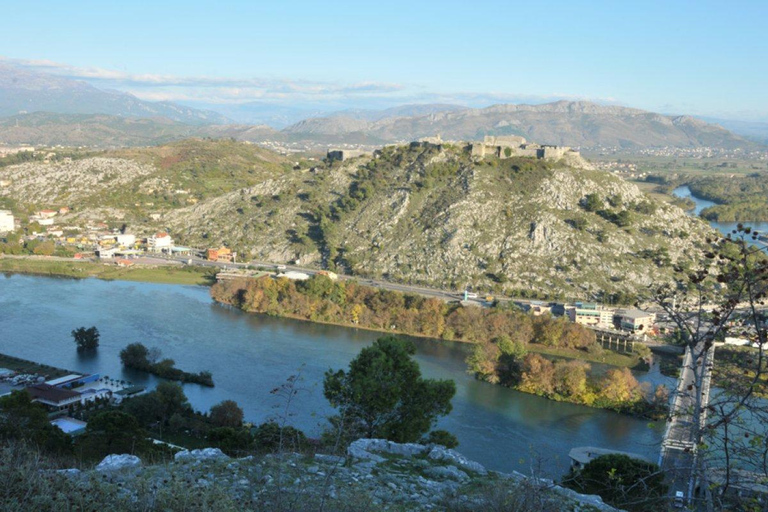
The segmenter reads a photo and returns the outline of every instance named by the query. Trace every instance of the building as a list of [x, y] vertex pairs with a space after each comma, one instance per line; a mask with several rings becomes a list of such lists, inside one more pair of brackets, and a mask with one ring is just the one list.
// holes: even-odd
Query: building
[[117, 259], [115, 262], [118, 267], [130, 267], [134, 266], [135, 263], [133, 261], [126, 259], [124, 259], [120, 258], [122, 259]]
[[233, 262], [237, 254], [232, 252], [229, 248], [223, 246], [217, 249], [208, 249], [206, 256], [208, 260], [212, 261]]
[[173, 240], [168, 233], [164, 232], [159, 232], [152, 236], [147, 239], [147, 246], [149, 251], [154, 252], [170, 252], [173, 245]]
[[45, 209], [47, 210], [42, 210], [38, 212], [37, 211], [37, 216], [44, 219], [51, 218], [55, 217], [56, 216], [58, 212], [55, 210]]
[[15, 227], [15, 220], [13, 215], [11, 211], [7, 210], [0, 210], [0, 232], [10, 232], [14, 231]]
[[117, 245], [126, 248], [130, 248], [135, 246], [136, 242], [136, 236], [132, 234], [119, 234], [115, 237]]
[[565, 313], [571, 321], [582, 325], [596, 327], [612, 327], [614, 324], [614, 311], [611, 309], [605, 309], [601, 306], [595, 304], [578, 302], [571, 306], [565, 306]]
[[37, 402], [42, 404], [53, 410], [65, 410], [71, 405], [82, 403], [82, 399], [81, 394], [73, 390], [60, 388], [46, 383], [41, 383], [26, 388], [27, 393], [29, 394], [33, 402]]
[[501, 159], [515, 157], [528, 157], [542, 159], [558, 160], [567, 157], [580, 157], [579, 152], [569, 147], [564, 146], [544, 145], [529, 143], [522, 136], [485, 136], [483, 142], [475, 142], [470, 145], [470, 151], [472, 155], [480, 158], [484, 158], [488, 156], [493, 156]]
[[70, 212], [70, 208], [65, 206], [60, 208], [58, 213], [62, 215], [66, 214]]
[[640, 334], [650, 332], [655, 324], [655, 314], [635, 309], [620, 309], [615, 311], [614, 320], [614, 324], [616, 328]]
[[281, 274], [277, 277], [284, 277], [291, 280], [295, 280], [300, 281], [307, 280], [311, 277], [308, 274], [300, 272], [294, 271], [289, 271]]
[[333, 281], [334, 281], [338, 280], [338, 276], [336, 273], [329, 271], [322, 270], [317, 272], [317, 275], [322, 275], [327, 277]]
[[329, 149], [327, 153], [327, 159], [330, 161], [344, 161], [349, 159], [371, 154], [370, 152], [362, 150], [336, 149]]

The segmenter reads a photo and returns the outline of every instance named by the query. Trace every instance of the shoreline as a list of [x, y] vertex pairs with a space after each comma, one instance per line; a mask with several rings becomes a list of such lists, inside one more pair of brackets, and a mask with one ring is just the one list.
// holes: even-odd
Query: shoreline
[[[599, 359], [585, 352], [572, 349], [553, 348], [531, 342], [526, 348], [529, 351], [553, 357], [582, 361], [590, 363], [603, 364], [616, 367], [623, 367], [644, 371], [637, 367], [642, 365], [643, 361], [638, 358], [621, 354], [604, 349], [607, 353], [612, 354], [616, 358], [613, 362], [603, 359]], [[285, 314], [279, 315], [273, 315], [245, 310], [226, 302], [212, 298], [215, 303], [226, 306], [247, 314], [270, 316], [278, 318], [285, 318], [315, 324], [346, 328], [357, 329], [373, 332], [398, 335], [421, 339], [431, 340], [437, 343], [444, 342], [453, 342], [468, 346], [474, 346], [474, 342], [461, 339], [448, 339], [438, 338], [395, 330], [385, 330], [357, 325], [334, 322], [307, 319], [296, 315]], [[623, 362], [617, 359], [625, 359]]]
[[[95, 278], [108, 281], [113, 280], [166, 284], [195, 285], [209, 287], [215, 282], [211, 277], [210, 270], [200, 266], [162, 266], [122, 268], [112, 265], [86, 261], [51, 259], [44, 257], [12, 257], [2, 256], [0, 260], [0, 273], [31, 275], [42, 277], [67, 277], [75, 279]], [[574, 349], [556, 349], [533, 343], [528, 346], [529, 351], [549, 356], [633, 369], [642, 371], [642, 360], [605, 349], [611, 356], [607, 358], [599, 358]], [[393, 334], [437, 341], [449, 341], [469, 345], [474, 344], [466, 340], [437, 338], [395, 330], [385, 330], [350, 324], [313, 320], [291, 315], [268, 315], [311, 323], [363, 330], [385, 334]], [[212, 299], [216, 303], [228, 306], [248, 314], [261, 314], [244, 310], [223, 301]]]
[[20, 257], [3, 255], [0, 259], [0, 273], [32, 275], [43, 277], [64, 277], [76, 279], [96, 278], [107, 281], [116, 280], [165, 284], [196, 285], [209, 286], [214, 282], [210, 270], [204, 267], [180, 265], [143, 265], [139, 264], [132, 267], [119, 267], [113, 264], [69, 259], [51, 259], [47, 257]]

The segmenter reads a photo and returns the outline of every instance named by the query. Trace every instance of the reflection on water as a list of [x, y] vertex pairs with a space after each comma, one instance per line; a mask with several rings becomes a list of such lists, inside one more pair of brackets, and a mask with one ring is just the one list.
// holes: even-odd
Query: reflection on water
[[[215, 389], [188, 384], [184, 389], [194, 407], [203, 411], [227, 397], [236, 401], [244, 408], [247, 421], [261, 422], [280, 413], [283, 403], [269, 392], [293, 374], [300, 373], [302, 390], [294, 405], [290, 422], [316, 436], [332, 411], [322, 395], [322, 380], [325, 370], [345, 367], [361, 348], [373, 342], [380, 333], [243, 313], [211, 302], [205, 287], [15, 276], [0, 281], [0, 352], [81, 372], [95, 372], [153, 387], [158, 380], [153, 376], [125, 369], [119, 363], [119, 352], [127, 343], [138, 342], [161, 348], [165, 357], [173, 358], [179, 368], [195, 372], [207, 369], [213, 373]], [[492, 469], [529, 471], [533, 460], [550, 476], [559, 478], [568, 468], [567, 452], [574, 446], [593, 445], [640, 453], [655, 459], [662, 429], [649, 427], [648, 422], [601, 410], [556, 402], [477, 381], [465, 372], [467, 345], [415, 338], [422, 372], [430, 378], [453, 378], [458, 386], [452, 413], [437, 425], [454, 433], [460, 441], [460, 451]], [[97, 325], [102, 335], [97, 354], [87, 357], [78, 354], [69, 332], [75, 327]]]

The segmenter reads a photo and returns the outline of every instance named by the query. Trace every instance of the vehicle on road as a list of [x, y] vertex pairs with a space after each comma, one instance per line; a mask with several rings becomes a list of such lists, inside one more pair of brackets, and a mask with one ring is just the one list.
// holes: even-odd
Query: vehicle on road
[[673, 501], [673, 506], [676, 508], [683, 508], [685, 505], [685, 496], [683, 492], [681, 491], [676, 491], [674, 500]]

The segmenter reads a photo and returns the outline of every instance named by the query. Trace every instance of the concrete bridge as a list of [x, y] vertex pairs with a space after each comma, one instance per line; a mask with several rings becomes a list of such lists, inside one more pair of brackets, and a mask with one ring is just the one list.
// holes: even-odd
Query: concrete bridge
[[[663, 439], [659, 461], [659, 465], [667, 476], [671, 496], [675, 496], [677, 492], [683, 492], [687, 501], [692, 497], [696, 484], [696, 474], [698, 443], [698, 435], [705, 422], [710, 392], [711, 376], [714, 358], [714, 345], [706, 351], [702, 342], [693, 348], [687, 346], [677, 386], [674, 392], [670, 414]], [[701, 410], [699, 426], [695, 424], [697, 401]]]

